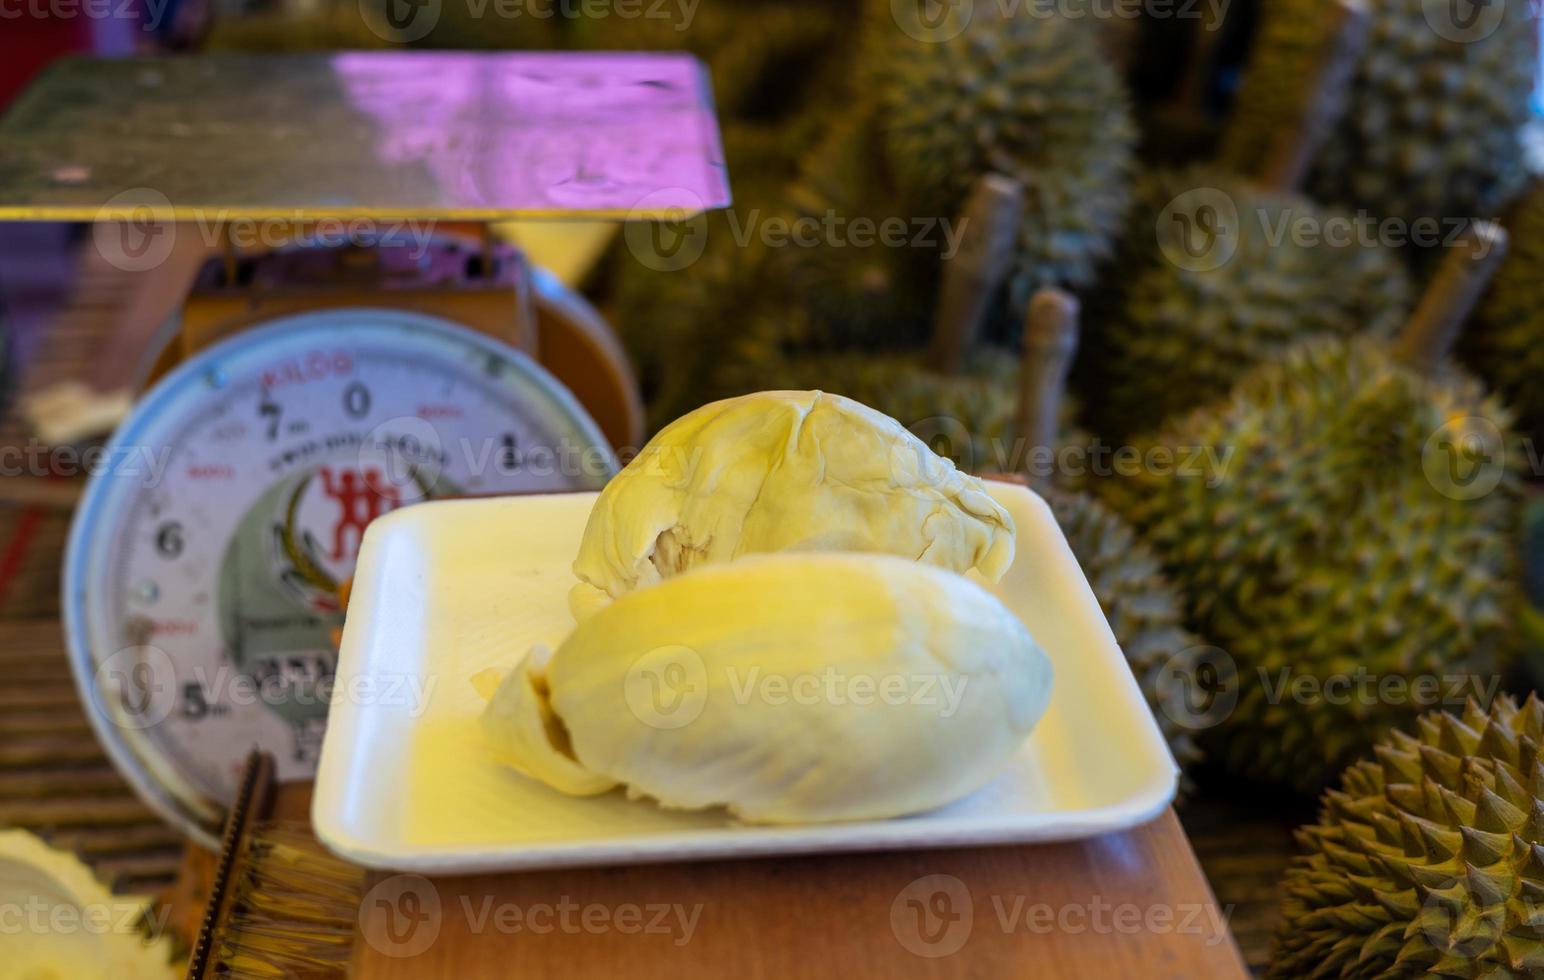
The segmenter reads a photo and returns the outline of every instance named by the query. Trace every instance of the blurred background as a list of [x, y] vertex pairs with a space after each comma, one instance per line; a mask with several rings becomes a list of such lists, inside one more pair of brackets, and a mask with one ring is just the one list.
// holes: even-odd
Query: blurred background
[[[1436, 866], [1452, 856], [1399, 840], [1399, 817], [1320, 805], [1320, 792], [1399, 729], [1427, 739], [1442, 761], [1403, 742], [1377, 756], [1387, 774], [1409, 763], [1471, 802], [1424, 815], [1454, 833], [1516, 831], [1476, 813], [1474, 772], [1502, 797], [1483, 710], [1544, 682], [1536, 591], [1544, 587], [1544, 526], [1535, 497], [1544, 465], [1544, 92], [1536, 11], [1524, 0], [1370, 0], [1356, 5], [1317, 0], [347, 0], [0, 0], [0, 111], [61, 57], [419, 50], [694, 52], [710, 69], [734, 200], [731, 208], [664, 222], [500, 222], [491, 232], [501, 247], [518, 247], [621, 353], [611, 394], [580, 389], [581, 400], [622, 450], [700, 404], [765, 388], [818, 388], [850, 395], [891, 414], [967, 469], [1024, 476], [1049, 496], [1187, 778], [1180, 813], [1251, 967], [1293, 977], [1327, 949], [1384, 933], [1319, 910], [1379, 907], [1377, 930], [1405, 924], [1408, 867], [1332, 855], [1370, 835]], [[0, 487], [0, 659], [39, 687], [1, 695], [55, 717], [16, 720], [0, 748], [0, 825], [23, 827], [81, 855], [115, 888], [145, 892], [174, 884], [182, 840], [120, 783], [78, 713], [67, 675], [44, 661], [59, 645], [59, 580], [69, 522], [85, 481], [74, 461], [130, 411], [152, 333], [182, 304], [190, 276], [125, 268], [84, 224], [0, 224], [0, 443], [14, 451]], [[1070, 364], [1050, 364], [1023, 332], [1035, 297], [1066, 297], [1077, 321]], [[1463, 714], [1472, 740], [1418, 727], [1432, 708]], [[59, 770], [80, 776], [62, 802], [39, 790]], [[1534, 781], [1509, 806], [1544, 813]], [[1341, 900], [1333, 881], [1383, 877]], [[1274, 951], [1276, 929], [1314, 937]], [[424, 111], [460, 112], [475, 91]]]

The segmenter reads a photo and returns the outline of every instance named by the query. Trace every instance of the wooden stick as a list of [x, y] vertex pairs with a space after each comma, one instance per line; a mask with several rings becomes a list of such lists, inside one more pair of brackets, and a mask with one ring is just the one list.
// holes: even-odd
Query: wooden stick
[[980, 332], [980, 326], [1009, 266], [1023, 210], [1023, 188], [1015, 181], [996, 173], [980, 176], [972, 186], [961, 218], [959, 250], [944, 263], [942, 283], [928, 356], [931, 368], [949, 376], [959, 373]]
[[1478, 221], [1471, 224], [1458, 243], [1448, 249], [1433, 279], [1394, 344], [1394, 354], [1399, 361], [1424, 374], [1435, 373], [1452, 348], [1464, 324], [1508, 251], [1509, 237], [1503, 228], [1494, 222]]
[[1356, 63], [1368, 37], [1370, 20], [1365, 0], [1337, 0], [1325, 8], [1326, 25], [1321, 48], [1313, 68], [1301, 82], [1304, 88], [1298, 118], [1276, 133], [1257, 182], [1267, 189], [1283, 192], [1295, 191], [1302, 184], [1313, 161], [1344, 110], [1344, 91], [1349, 87]]
[[1208, 86], [1222, 43], [1222, 28], [1227, 7], [1220, 5], [1215, 8], [1203, 11], [1204, 20], [1188, 31], [1191, 42], [1181, 54], [1185, 65], [1178, 84], [1166, 101], [1175, 115], [1185, 119], [1203, 120], [1207, 113], [1206, 103]]
[[1055, 289], [1041, 289], [1031, 298], [1024, 328], [1016, 423], [1019, 438], [1025, 441], [1025, 451], [1054, 446], [1058, 440], [1059, 419], [1067, 377], [1078, 343], [1080, 303], [1073, 295]]

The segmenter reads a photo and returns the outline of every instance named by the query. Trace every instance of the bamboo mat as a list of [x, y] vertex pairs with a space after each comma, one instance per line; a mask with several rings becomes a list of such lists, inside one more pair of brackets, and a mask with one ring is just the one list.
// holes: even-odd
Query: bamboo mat
[[[114, 288], [113, 271], [93, 248], [78, 248], [79, 233], [63, 225], [0, 225], [0, 295], [20, 362], [19, 387], [23, 395], [61, 381], [88, 377], [91, 370], [93, 345], [100, 345], [111, 332], [110, 306], [123, 290]], [[26, 446], [31, 434], [13, 405], [0, 420], [0, 446]]]
[[118, 774], [99, 745], [79, 699], [64, 652], [60, 627], [56, 620], [28, 621], [0, 620], [0, 675], [7, 679], [0, 691], [0, 826], [28, 829], [59, 847], [78, 853], [114, 891], [157, 892], [173, 883], [182, 859], [183, 838], [143, 804]]
[[[70, 513], [57, 507], [0, 502], [0, 692], [0, 827], [23, 828], [81, 856], [114, 891], [153, 893], [172, 885], [182, 861], [184, 839], [142, 803], [119, 774], [100, 746], [79, 699], [65, 653], [59, 614], [59, 586]], [[0, 279], [20, 361], [20, 386], [23, 394], [65, 380], [90, 378], [114, 332], [115, 312], [135, 290], [134, 278], [107, 265], [78, 233], [61, 226], [7, 226], [0, 242]], [[0, 417], [0, 446], [28, 446], [32, 435], [14, 408]], [[17, 480], [39, 480], [38, 475], [0, 477], [14, 492]]]
[[60, 576], [70, 519], [70, 513], [47, 508], [0, 504], [0, 554], [0, 620], [50, 620], [56, 623], [60, 614]]

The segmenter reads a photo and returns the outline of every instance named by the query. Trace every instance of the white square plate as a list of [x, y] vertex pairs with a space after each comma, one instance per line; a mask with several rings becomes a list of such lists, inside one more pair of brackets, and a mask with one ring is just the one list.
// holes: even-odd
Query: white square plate
[[468, 679], [487, 666], [509, 667], [534, 642], [556, 646], [573, 625], [565, 597], [574, 580], [570, 569], [595, 493], [438, 502], [407, 508], [375, 522], [364, 538], [337, 670], [335, 694], [312, 802], [314, 827], [321, 840], [341, 856], [369, 867], [443, 874], [758, 855], [1055, 841], [1085, 837], [1142, 824], [1166, 808], [1176, 790], [1177, 769], [1091, 591], [1047, 505], [1023, 487], [993, 482], [991, 492], [1011, 513], [1018, 527], [1017, 559], [993, 591], [1022, 618], [1054, 662], [1055, 682], [1049, 711], [999, 779], [945, 808], [900, 819], [828, 825], [767, 827], [738, 825], [724, 811], [673, 813], [615, 791], [599, 797], [567, 797], [494, 762], [482, 745], [477, 723], [483, 703]]

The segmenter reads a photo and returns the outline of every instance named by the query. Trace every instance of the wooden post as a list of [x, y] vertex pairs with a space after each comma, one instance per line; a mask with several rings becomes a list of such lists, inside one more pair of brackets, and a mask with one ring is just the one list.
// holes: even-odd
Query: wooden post
[[1067, 377], [1078, 343], [1080, 303], [1073, 295], [1055, 289], [1042, 289], [1031, 298], [1025, 324], [1016, 420], [1017, 436], [1023, 441], [1026, 452], [1055, 445], [1058, 437], [1059, 419]]
[[1472, 223], [1458, 243], [1448, 249], [1433, 279], [1394, 344], [1394, 357], [1411, 368], [1425, 374], [1435, 373], [1452, 348], [1465, 322], [1506, 255], [1509, 240], [1506, 231], [1494, 222], [1480, 221]]
[[1370, 20], [1365, 0], [1336, 0], [1324, 8], [1325, 24], [1321, 48], [1313, 69], [1300, 81], [1303, 87], [1298, 118], [1275, 134], [1257, 181], [1262, 187], [1281, 192], [1293, 191], [1300, 187], [1315, 157], [1338, 120], [1357, 60], [1366, 43]]
[[980, 176], [972, 186], [961, 219], [959, 251], [944, 262], [943, 278], [928, 356], [930, 368], [946, 375], [958, 374], [963, 369], [967, 353], [975, 343], [982, 322], [1011, 261], [1023, 209], [1023, 189], [1017, 182], [996, 173]]

